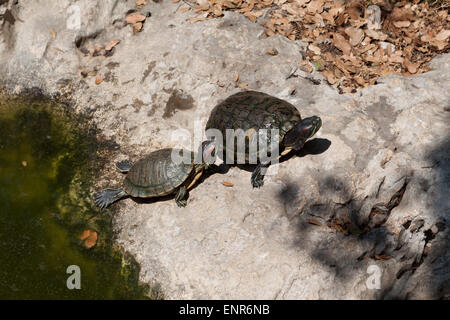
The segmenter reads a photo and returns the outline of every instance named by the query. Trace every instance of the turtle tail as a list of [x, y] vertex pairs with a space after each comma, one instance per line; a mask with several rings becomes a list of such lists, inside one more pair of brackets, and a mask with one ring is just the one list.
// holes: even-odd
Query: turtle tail
[[102, 210], [107, 207], [114, 202], [122, 198], [127, 196], [127, 194], [122, 190], [124, 189], [106, 189], [98, 192], [94, 194], [94, 201], [97, 206]]

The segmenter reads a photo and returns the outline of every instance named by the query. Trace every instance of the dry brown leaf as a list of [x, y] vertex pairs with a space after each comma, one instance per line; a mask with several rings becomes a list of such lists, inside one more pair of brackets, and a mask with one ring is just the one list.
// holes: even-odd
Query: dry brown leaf
[[82, 235], [80, 237], [81, 240], [85, 242], [84, 243], [85, 247], [89, 249], [96, 245], [98, 237], [97, 232], [92, 230], [84, 230]]
[[146, 6], [147, 0], [136, 0], [136, 5], [141, 8], [141, 6], [142, 8], [145, 4]]
[[234, 185], [234, 184], [228, 181], [224, 181], [220, 182], [223, 183], [221, 184], [227, 187], [233, 187]]
[[387, 39], [387, 35], [380, 31], [372, 30], [365, 30], [366, 35], [371, 38], [376, 40], [380, 40], [383, 41]]
[[327, 80], [329, 84], [333, 85], [336, 81], [335, 77], [333, 72], [329, 70], [325, 70], [321, 73], [324, 75]]
[[256, 22], [257, 21], [257, 17], [251, 12], [245, 12], [244, 15], [246, 17], [253, 22]]
[[303, 65], [300, 65], [300, 70], [301, 70], [308, 73], [312, 73], [313, 69], [313, 67], [311, 65], [307, 64]]
[[190, 10], [190, 7], [184, 7], [179, 9], [178, 8], [178, 12], [182, 13], [186, 12]]
[[311, 0], [307, 6], [306, 9], [309, 13], [321, 13], [323, 10], [324, 0]]
[[384, 254], [380, 254], [382, 255], [375, 255], [375, 259], [378, 260], [386, 260], [391, 259], [391, 256]]
[[134, 24], [133, 25], [133, 34], [136, 34], [142, 30], [143, 26], [142, 22], [138, 22]]
[[236, 71], [233, 78], [233, 81], [236, 82], [239, 80], [239, 73]]
[[359, 76], [355, 76], [354, 79], [359, 85], [363, 87], [367, 85], [367, 83], [363, 78]]
[[314, 44], [310, 44], [308, 47], [308, 49], [312, 51], [313, 52], [315, 53], [313, 54], [320, 55], [321, 53], [321, 49], [315, 45]]
[[99, 85], [99, 84], [103, 82], [104, 79], [102, 75], [100, 74], [99, 73], [96, 77], [95, 82], [95, 84]]
[[450, 38], [450, 30], [446, 30], [444, 29], [435, 36], [434, 39], [438, 41], [446, 41], [449, 36]]
[[308, 223], [319, 226], [322, 226], [322, 223], [318, 220], [314, 218], [308, 218], [307, 221]]
[[405, 59], [404, 62], [404, 64], [408, 71], [409, 72], [412, 74], [415, 74], [417, 71], [417, 69], [419, 65], [415, 63], [413, 63], [407, 59]]
[[50, 29], [50, 33], [53, 39], [56, 39], [56, 35], [57, 35], [56, 31], [54, 29]]
[[206, 17], [192, 17], [187, 20], [191, 23], [193, 23], [206, 20]]
[[406, 20], [404, 21], [395, 21], [394, 24], [397, 28], [406, 28], [410, 26], [411, 22]]
[[349, 43], [341, 34], [337, 33], [336, 32], [333, 36], [333, 44], [339, 49], [346, 55], [350, 55], [351, 51], [351, 47]]
[[109, 51], [113, 49], [119, 42], [120, 44], [120, 40], [113, 40], [109, 42], [105, 47], [105, 51]]
[[364, 32], [362, 29], [351, 27], [349, 27], [345, 29], [345, 33], [349, 36], [350, 40], [350, 44], [354, 47], [358, 45], [364, 38]]
[[146, 19], [146, 16], [143, 15], [137, 12], [135, 13], [129, 14], [126, 18], [126, 23], [129, 24], [133, 24], [133, 25], [137, 23], [142, 22]]

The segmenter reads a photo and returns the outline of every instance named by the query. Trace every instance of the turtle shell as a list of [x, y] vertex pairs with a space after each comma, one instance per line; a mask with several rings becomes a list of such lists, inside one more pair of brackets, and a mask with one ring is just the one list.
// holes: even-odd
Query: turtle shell
[[[206, 130], [213, 128], [220, 130], [223, 136], [223, 147], [228, 151], [237, 156], [237, 139], [235, 139], [234, 150], [227, 150], [226, 143], [226, 129], [233, 129], [235, 130], [242, 129], [246, 134], [245, 160], [249, 160], [249, 146], [248, 142], [253, 137], [257, 137], [260, 129], [268, 129], [267, 134], [267, 145], [269, 145], [274, 138], [271, 134], [271, 129], [279, 129], [279, 141], [281, 142], [288, 131], [301, 121], [301, 116], [296, 107], [288, 102], [261, 92], [251, 91], [243, 91], [230, 96], [214, 108], [206, 125]], [[259, 150], [260, 153], [266, 150]]]
[[[194, 168], [193, 153], [183, 149], [184, 154], [180, 153], [183, 150], [179, 149], [166, 148], [158, 150], [151, 153], [134, 164], [128, 173], [123, 183], [123, 188], [126, 193], [134, 197], [154, 197], [167, 195], [172, 193], [190, 177]], [[179, 155], [186, 155], [191, 160], [190, 162], [184, 161], [180, 163], [173, 162], [171, 156], [173, 151], [177, 151]]]

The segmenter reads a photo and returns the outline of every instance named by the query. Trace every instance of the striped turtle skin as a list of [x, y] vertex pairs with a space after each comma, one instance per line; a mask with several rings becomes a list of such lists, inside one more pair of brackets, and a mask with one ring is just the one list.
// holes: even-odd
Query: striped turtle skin
[[251, 91], [244, 91], [232, 95], [219, 104], [213, 109], [206, 125], [206, 130], [213, 128], [221, 131], [223, 136], [223, 146], [228, 155], [233, 154], [238, 158], [237, 149], [237, 139], [235, 139], [234, 150], [228, 150], [226, 144], [226, 129], [242, 130], [246, 132], [245, 160], [249, 160], [249, 139], [257, 137], [259, 129], [268, 129], [267, 134], [267, 145], [270, 145], [273, 139], [270, 129], [279, 129], [279, 141], [282, 142], [285, 134], [301, 121], [301, 116], [297, 108], [288, 102], [261, 92]]
[[[168, 148], [155, 151], [138, 161], [132, 166], [123, 183], [123, 190], [129, 195], [133, 197], [140, 197], [142, 198], [164, 196], [173, 193], [175, 189], [184, 183], [193, 172], [194, 167], [193, 160], [189, 163], [183, 163], [177, 164], [171, 160], [172, 149]], [[174, 150], [178, 152], [182, 152], [179, 148]], [[191, 153], [191, 159], [193, 159], [193, 153]], [[184, 152], [190, 152], [185, 150]]]

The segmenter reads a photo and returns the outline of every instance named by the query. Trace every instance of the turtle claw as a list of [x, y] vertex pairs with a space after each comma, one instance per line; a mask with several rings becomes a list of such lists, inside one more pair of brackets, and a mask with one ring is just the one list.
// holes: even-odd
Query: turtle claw
[[187, 205], [187, 201], [185, 200], [177, 200], [176, 202], [178, 207], [185, 207]]
[[251, 183], [254, 189], [255, 188], [260, 188], [262, 185], [263, 187], [264, 182], [263, 180], [264, 176], [262, 173], [262, 168], [263, 168], [261, 164], [259, 164], [252, 173], [251, 179]]
[[114, 202], [126, 196], [126, 193], [121, 189], [107, 189], [96, 192], [93, 197], [94, 199], [94, 203], [102, 210], [104, 209]]

